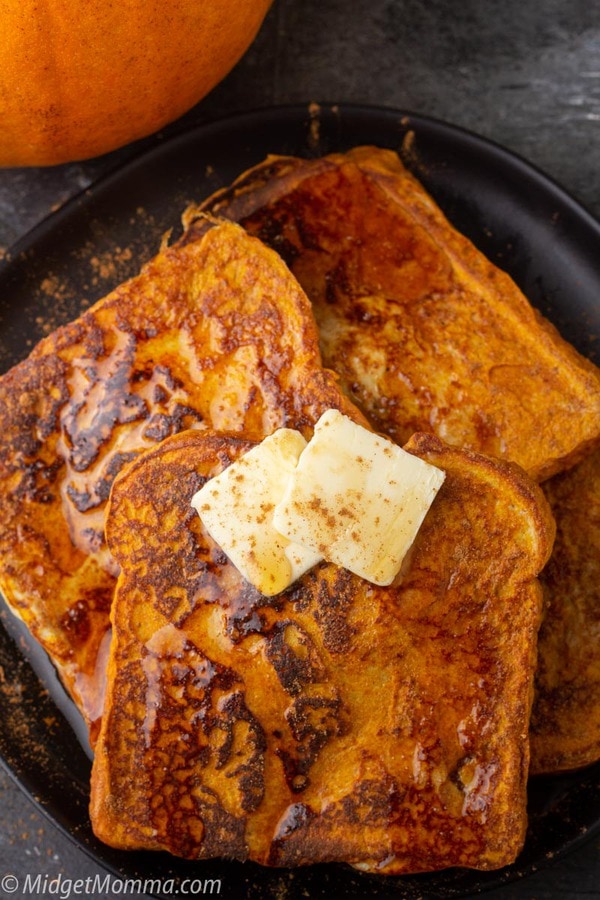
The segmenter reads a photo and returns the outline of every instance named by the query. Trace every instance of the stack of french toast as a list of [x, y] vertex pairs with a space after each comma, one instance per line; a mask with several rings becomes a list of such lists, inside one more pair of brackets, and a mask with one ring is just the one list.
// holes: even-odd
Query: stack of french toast
[[[455, 229], [393, 151], [362, 147], [316, 160], [272, 157], [185, 214], [183, 235], [108, 296], [40, 342], [29, 357], [0, 378], [0, 588], [8, 603], [46, 650], [87, 723], [94, 751], [90, 812], [97, 837], [116, 848], [162, 850], [190, 859], [222, 857], [281, 867], [340, 861], [383, 876], [458, 867], [497, 869], [515, 860], [525, 840], [527, 777], [576, 769], [600, 758], [600, 374], [532, 307], [514, 283]], [[295, 429], [308, 439], [326, 411], [334, 410], [444, 471], [445, 478], [397, 579], [378, 586], [332, 562], [320, 561], [282, 592], [268, 597], [246, 581], [190, 505], [194, 493], [280, 428]]]

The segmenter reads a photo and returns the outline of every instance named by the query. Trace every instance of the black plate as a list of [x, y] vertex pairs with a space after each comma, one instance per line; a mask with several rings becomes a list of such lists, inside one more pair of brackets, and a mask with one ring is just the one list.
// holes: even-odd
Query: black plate
[[[165, 231], [178, 229], [180, 213], [189, 202], [203, 198], [270, 153], [313, 156], [366, 143], [397, 149], [453, 221], [495, 262], [510, 272], [522, 289], [579, 349], [592, 358], [595, 338], [600, 334], [600, 224], [553, 182], [520, 158], [477, 136], [441, 122], [398, 111], [365, 107], [310, 105], [256, 111], [197, 128], [162, 144], [110, 175], [60, 209], [15, 246], [0, 271], [0, 371], [27, 355], [33, 343], [49, 330], [77, 315], [81, 309], [138, 269], [141, 263], [154, 254]], [[285, 897], [436, 898], [466, 896], [506, 882], [541, 867], [600, 828], [600, 765], [569, 776], [536, 779], [530, 783], [530, 825], [525, 849], [516, 864], [494, 874], [459, 870], [397, 879], [365, 875], [341, 865], [320, 866], [289, 872], [224, 861], [186, 863], [162, 854], [117, 852], [99, 843], [92, 834], [87, 812], [90, 761], [78, 715], [63, 693], [51, 666], [8, 612], [2, 611], [0, 633], [0, 696], [0, 753], [7, 769], [46, 813], [90, 855], [118, 876], [130, 878], [221, 878], [221, 896], [261, 898]]]

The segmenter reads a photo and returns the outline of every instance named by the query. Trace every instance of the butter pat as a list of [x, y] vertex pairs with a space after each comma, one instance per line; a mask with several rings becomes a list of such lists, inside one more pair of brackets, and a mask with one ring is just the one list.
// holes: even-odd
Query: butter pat
[[273, 523], [273, 514], [276, 505], [282, 498], [301, 454], [308, 444], [299, 432], [289, 429], [279, 429], [207, 483], [192, 497], [192, 502], [211, 538], [218, 544], [243, 576], [264, 595], [271, 596], [281, 592], [323, 557], [312, 547], [301, 546], [278, 532]]
[[328, 410], [316, 424], [313, 437], [300, 456], [283, 497], [275, 508], [273, 523], [276, 530], [291, 541], [319, 553], [327, 560], [345, 568], [375, 584], [385, 586], [393, 581], [445, 477], [442, 471], [356, 424], [337, 410]]

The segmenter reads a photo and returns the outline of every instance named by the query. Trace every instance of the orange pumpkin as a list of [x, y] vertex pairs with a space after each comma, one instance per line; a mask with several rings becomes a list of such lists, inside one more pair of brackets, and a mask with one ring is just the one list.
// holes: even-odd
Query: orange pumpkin
[[151, 133], [181, 115], [202, 98], [228, 73], [252, 42], [272, 0], [70, 0], [8, 0], [3, 5], [0, 48], [0, 166], [52, 165], [99, 155]]

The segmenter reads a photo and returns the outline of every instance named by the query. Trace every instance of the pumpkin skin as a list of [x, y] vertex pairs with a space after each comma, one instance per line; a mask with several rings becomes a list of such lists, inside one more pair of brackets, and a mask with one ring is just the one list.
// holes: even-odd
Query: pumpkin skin
[[184, 113], [202, 98], [228, 73], [252, 42], [273, 0], [66, 0], [2, 0], [2, 39], [0, 43], [0, 166], [50, 165], [97, 156], [152, 133]]

